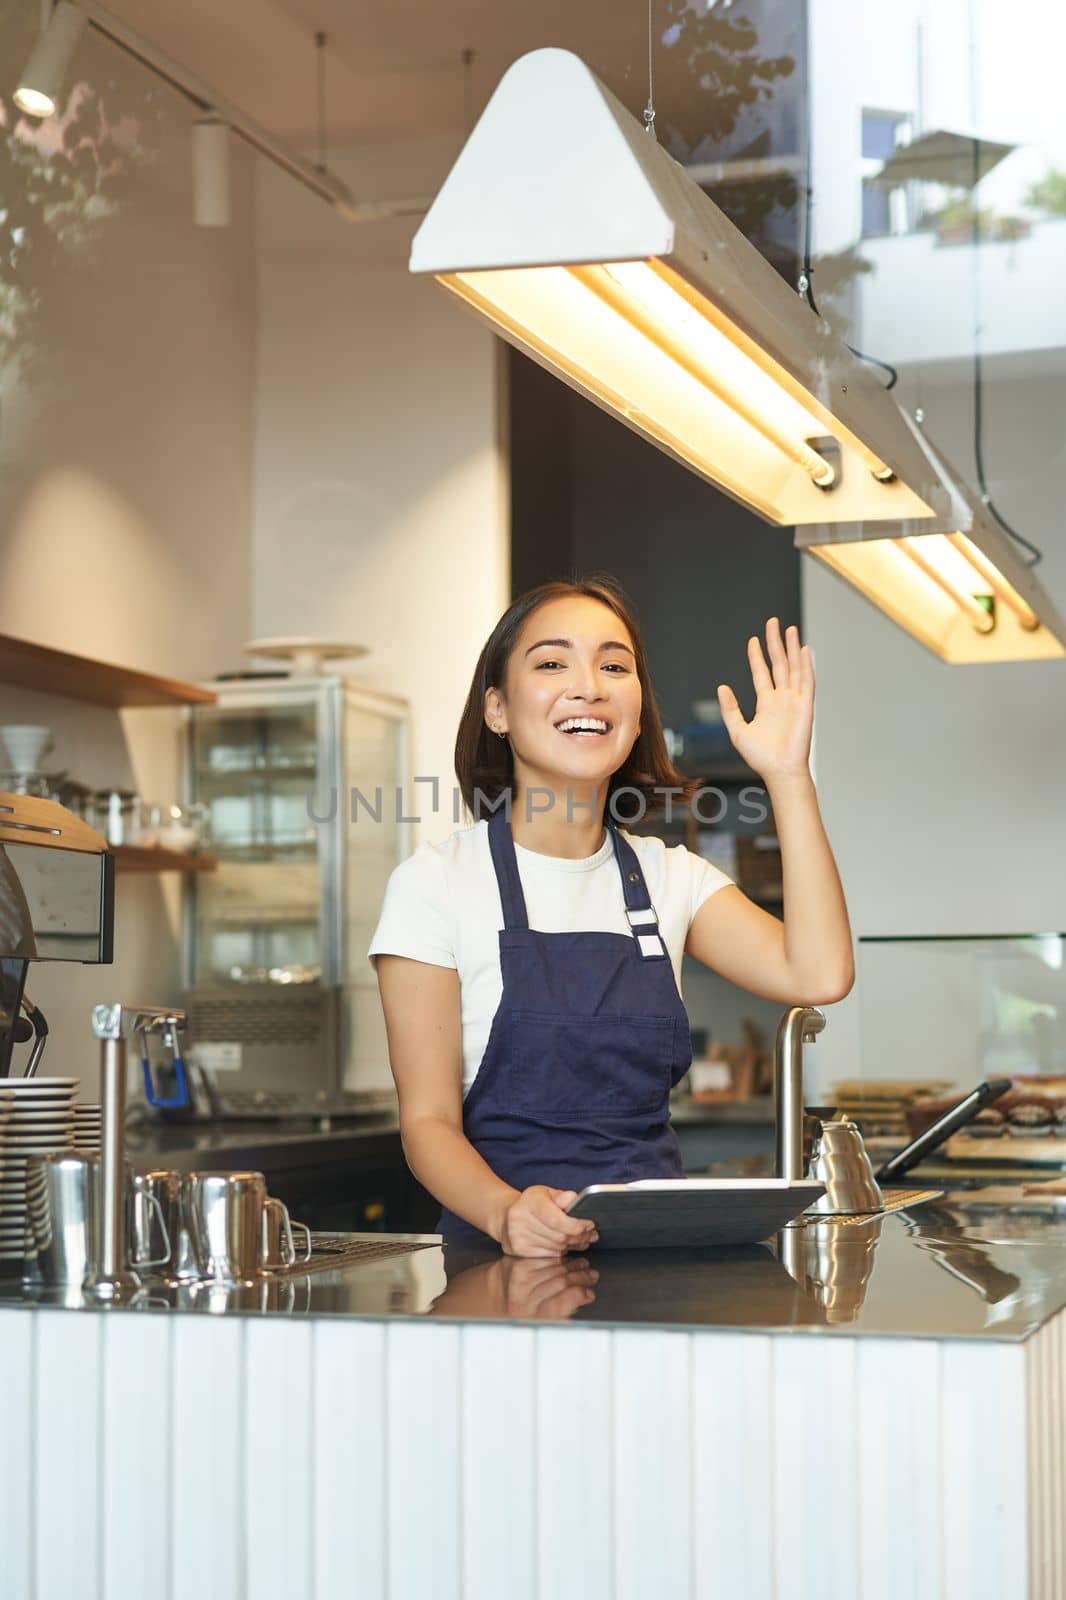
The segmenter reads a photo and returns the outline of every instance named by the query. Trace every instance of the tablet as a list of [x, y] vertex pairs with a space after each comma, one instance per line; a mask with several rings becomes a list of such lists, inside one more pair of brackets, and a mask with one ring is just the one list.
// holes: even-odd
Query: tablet
[[592, 1185], [582, 1191], [568, 1209], [571, 1215], [595, 1221], [599, 1235], [598, 1248], [699, 1247], [754, 1244], [764, 1241], [823, 1195], [826, 1187], [817, 1181], [777, 1179], [709, 1179], [645, 1180], [619, 1185]]

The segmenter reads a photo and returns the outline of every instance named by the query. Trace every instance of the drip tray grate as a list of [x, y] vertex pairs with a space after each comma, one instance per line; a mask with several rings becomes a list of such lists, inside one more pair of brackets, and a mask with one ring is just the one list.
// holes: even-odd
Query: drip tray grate
[[328, 1233], [311, 1233], [311, 1258], [306, 1261], [297, 1261], [293, 1266], [271, 1269], [264, 1272], [263, 1277], [270, 1280], [292, 1279], [327, 1270], [334, 1270], [403, 1255], [438, 1246], [439, 1240], [433, 1237], [412, 1241], [408, 1240], [376, 1239], [363, 1235]]
[[945, 1192], [941, 1189], [925, 1189], [901, 1190], [885, 1189], [883, 1193], [884, 1208], [882, 1212], [847, 1214], [828, 1214], [808, 1213], [795, 1220], [803, 1226], [813, 1226], [830, 1222], [843, 1225], [859, 1225], [878, 1220], [886, 1214], [930, 1201], [939, 1197]]

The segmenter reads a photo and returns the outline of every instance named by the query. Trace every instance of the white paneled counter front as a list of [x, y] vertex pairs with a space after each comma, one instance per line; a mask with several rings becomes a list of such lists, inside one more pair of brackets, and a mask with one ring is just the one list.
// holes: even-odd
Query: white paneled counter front
[[771, 1250], [652, 1257], [624, 1252], [561, 1264], [449, 1258], [436, 1246], [251, 1292], [216, 1291], [180, 1307], [154, 1292], [143, 1307], [109, 1311], [42, 1303], [41, 1290], [0, 1289], [0, 1433], [5, 1445], [0, 1509], [0, 1593], [13, 1600], [523, 1600], [979, 1600], [1060, 1600], [1065, 1591], [1066, 1258], [1057, 1233], [996, 1243], [951, 1207], [917, 1209], [863, 1225], [820, 1224], [781, 1260]]

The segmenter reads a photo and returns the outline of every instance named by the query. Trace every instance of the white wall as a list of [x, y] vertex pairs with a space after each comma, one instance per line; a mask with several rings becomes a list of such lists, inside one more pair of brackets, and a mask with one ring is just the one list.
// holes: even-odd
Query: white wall
[[[450, 800], [455, 732], [478, 652], [509, 598], [509, 544], [505, 458], [499, 444], [502, 369], [493, 337], [432, 281], [411, 278], [406, 268], [414, 220], [348, 224], [264, 165], [259, 174], [258, 290], [260, 307], [255, 448], [254, 613], [257, 636], [311, 634], [361, 642], [373, 652], [355, 672], [360, 680], [410, 699], [413, 710], [413, 772], [441, 778], [442, 810], [435, 818], [424, 805], [420, 838], [440, 840], [454, 829]], [[456, 152], [453, 142], [382, 148], [332, 158], [359, 197], [434, 193]]]
[[[365, 644], [372, 652], [353, 672], [360, 681], [406, 698], [412, 707], [412, 774], [439, 778], [440, 810], [434, 815], [428, 784], [415, 788], [406, 814], [424, 817], [410, 839], [439, 841], [453, 831], [454, 739], [477, 655], [509, 598], [509, 521], [505, 456], [499, 441], [504, 369], [494, 338], [433, 282], [410, 277], [407, 262], [414, 220], [348, 224], [264, 166], [259, 173], [258, 292], [260, 307], [255, 448], [254, 609], [256, 636], [309, 634]], [[333, 161], [360, 199], [435, 192], [455, 154], [454, 144], [440, 142], [350, 153]], [[363, 950], [350, 952], [357, 965], [346, 1085], [353, 1088], [391, 1087], [384, 1024], [374, 975]]]
[[[9, 361], [0, 374], [0, 631], [116, 663], [196, 680], [234, 663], [249, 632], [252, 387], [255, 326], [251, 160], [240, 147], [233, 150], [234, 219], [229, 229], [203, 230], [193, 226], [187, 106], [89, 33], [79, 47], [78, 70], [86, 83], [108, 86], [112, 114], [126, 114], [151, 89], [150, 115], [137, 134], [144, 160], [129, 162], [114, 209], [82, 232], [65, 262], [41, 248], [23, 280], [40, 300], [39, 320], [15, 331], [21, 364]], [[49, 1017], [51, 1071], [84, 1074], [86, 1098], [92, 1094], [96, 1057], [88, 1023], [90, 1004], [102, 999], [173, 1002], [179, 988], [177, 880], [121, 876], [118, 882], [115, 965], [108, 968], [39, 964], [31, 970], [28, 988]], [[56, 749], [48, 764], [96, 787], [136, 787], [148, 798], [167, 802], [179, 796], [178, 714], [169, 710], [119, 712], [0, 686], [0, 722], [38, 721], [55, 729]], [[30, 7], [17, 24], [5, 22], [3, 55], [14, 62], [26, 51], [37, 18]]]
[[[409, 697], [414, 711], [414, 772], [438, 775], [450, 791], [455, 728], [478, 650], [509, 596], [506, 473], [498, 445], [500, 372], [494, 341], [431, 283], [410, 280], [405, 266], [413, 221], [353, 227], [270, 168], [261, 170], [253, 202], [251, 163], [235, 148], [235, 221], [230, 229], [206, 232], [191, 226], [186, 115], [164, 94], [158, 152], [130, 181], [124, 203], [99, 232], [91, 265], [73, 298], [65, 279], [45, 301], [39, 364], [8, 384], [0, 440], [0, 629], [105, 659], [196, 680], [241, 663], [243, 641], [269, 633], [335, 634], [372, 647], [361, 679]], [[173, 1000], [180, 984], [180, 887], [177, 879], [119, 878], [114, 968], [37, 967], [30, 988], [52, 1022], [51, 1066], [85, 1075], [90, 1095], [96, 1067], [87, 1009], [98, 998]], [[44, 722], [57, 733], [53, 764], [95, 786], [125, 785], [162, 801], [179, 794], [178, 714], [166, 711], [118, 713], [0, 688], [0, 720]], [[366, 153], [337, 161], [356, 191], [434, 192], [455, 150], [438, 144]], [[447, 797], [438, 818], [426, 817], [425, 837], [443, 837], [454, 827]], [[88, 57], [85, 74], [127, 69]]]

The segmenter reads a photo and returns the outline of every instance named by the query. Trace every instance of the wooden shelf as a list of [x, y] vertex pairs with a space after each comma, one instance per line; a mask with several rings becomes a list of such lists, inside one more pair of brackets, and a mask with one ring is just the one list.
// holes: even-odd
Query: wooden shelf
[[148, 707], [216, 704], [218, 696], [212, 691], [193, 684], [154, 675], [73, 654], [0, 633], [0, 681], [28, 689], [57, 694], [107, 707]]
[[127, 846], [113, 846], [111, 852], [114, 858], [116, 872], [157, 873], [164, 872], [199, 873], [217, 870], [218, 861], [215, 856], [204, 853], [188, 853], [156, 847]]

